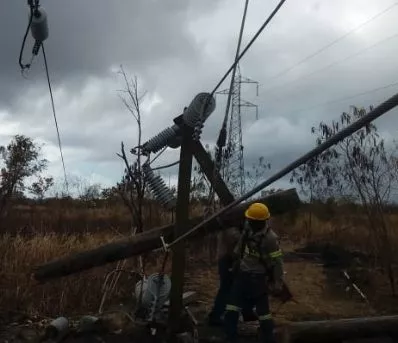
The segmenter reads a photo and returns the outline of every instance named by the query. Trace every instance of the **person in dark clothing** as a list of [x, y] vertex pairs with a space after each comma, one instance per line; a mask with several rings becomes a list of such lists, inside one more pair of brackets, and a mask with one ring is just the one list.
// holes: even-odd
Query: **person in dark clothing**
[[[211, 326], [219, 326], [223, 325], [223, 317], [228, 299], [234, 279], [234, 273], [235, 275], [234, 267], [239, 257], [233, 252], [235, 247], [239, 240], [241, 228], [239, 231], [235, 228], [231, 228], [221, 236], [221, 247], [219, 247], [220, 255], [218, 262], [218, 270], [220, 283], [218, 291], [214, 301], [213, 307], [208, 317], [208, 324]], [[242, 311], [242, 317], [245, 322], [256, 321], [258, 318], [256, 314], [253, 310], [254, 306], [254, 302], [249, 299], [245, 302]]]
[[268, 291], [268, 287], [277, 292], [281, 290], [283, 285], [283, 268], [282, 253], [279, 247], [278, 237], [270, 227], [269, 222], [270, 214], [268, 208], [262, 203], [251, 204], [245, 213], [246, 221], [244, 230], [234, 252], [240, 255], [239, 267], [234, 279], [226, 308], [225, 320], [225, 331], [228, 342], [236, 342], [237, 338], [237, 327], [240, 313], [248, 299], [254, 302], [260, 325], [261, 337], [262, 342], [272, 343], [275, 342], [273, 331], [274, 326], [269, 306]]

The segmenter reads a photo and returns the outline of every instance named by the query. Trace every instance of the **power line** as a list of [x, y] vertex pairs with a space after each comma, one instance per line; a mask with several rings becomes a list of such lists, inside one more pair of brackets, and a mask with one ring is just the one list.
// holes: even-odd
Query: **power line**
[[[238, 64], [235, 64], [234, 68], [233, 68], [231, 77], [230, 84], [226, 106], [225, 112], [221, 128], [216, 142], [215, 153], [215, 165], [213, 173], [213, 179], [215, 180], [217, 172], [224, 167], [222, 161], [223, 154], [223, 150], [226, 144], [227, 136], [227, 128], [228, 116], [230, 108], [232, 96], [234, 88], [235, 77]], [[235, 62], [238, 59], [245, 25], [249, 0], [246, 0], [245, 3], [241, 22], [236, 51], [235, 58]], [[208, 205], [214, 201], [214, 190], [210, 182], [210, 188], [208, 198]]]
[[150, 164], [151, 164], [157, 160], [155, 159], [158, 159], [166, 150], [168, 146], [167, 145], [162, 149], [161, 150], [149, 163]]
[[[222, 130], [226, 130], [227, 123], [233, 90], [233, 85], [235, 80], [235, 76], [237, 67], [236, 63], [232, 71], [230, 86], [229, 90], [228, 95], [224, 117], [222, 126]], [[242, 19], [240, 29], [238, 41], [235, 58], [235, 61], [237, 61], [239, 56], [240, 48], [244, 29], [249, 1], [250, 0], [246, 0], [245, 3]], [[222, 146], [226, 145], [225, 144], [225, 138], [223, 144]], [[220, 136], [222, 136], [221, 130], [220, 132]]]
[[[348, 96], [347, 97], [339, 98], [331, 100], [308, 107], [292, 111], [281, 113], [283, 114], [276, 114], [274, 115], [281, 116], [286, 116], [306, 111], [308, 111], [321, 107], [341, 102], [355, 98], [361, 96], [374, 93], [378, 91], [390, 88], [396, 86], [398, 86], [398, 81], [393, 83], [392, 83], [382, 86], [365, 91]], [[249, 130], [254, 124], [252, 124], [245, 130]]]
[[176, 161], [172, 163], [165, 165], [160, 166], [153, 168], [151, 168], [153, 172], [155, 170], [165, 169], [171, 167], [180, 163], [180, 160], [179, 160], [177, 161]]
[[261, 33], [267, 26], [285, 2], [287, 0], [281, 0], [272, 12], [250, 41], [235, 61], [230, 67], [224, 75], [217, 84], [211, 93], [211, 97], [215, 93], [238, 63], [241, 59], [246, 53]]
[[336, 65], [358, 56], [365, 52], [370, 50], [392, 39], [394, 39], [398, 37], [398, 33], [378, 41], [375, 43], [360, 50], [355, 53], [348, 56], [342, 59], [333, 62], [324, 67], [323, 67], [308, 74], [306, 74], [291, 81], [289, 81], [278, 86], [268, 88], [263, 92], [267, 92], [267, 96], [269, 94], [268, 92], [270, 89], [272, 93], [274, 91], [277, 89], [281, 88], [285, 86], [290, 85], [307, 78], [326, 70]]
[[328, 105], [348, 100], [364, 95], [374, 93], [374, 92], [382, 90], [393, 87], [398, 85], [398, 82], [394, 82], [384, 86], [379, 87], [366, 91], [349, 96], [333, 100], [320, 104], [318, 104], [306, 109], [302, 109], [297, 111], [298, 112], [309, 110], [327, 105]]
[[[226, 79], [232, 70], [235, 74], [236, 66], [256, 40], [262, 32], [268, 25], [286, 1], [287, 0], [281, 0], [268, 17], [240, 54], [239, 53], [240, 47], [246, 16], [248, 1], [246, 1], [243, 15], [236, 54], [234, 63], [230, 67], [224, 75], [216, 85], [212, 92], [210, 97], [212, 97]], [[230, 86], [230, 92], [227, 104], [227, 107], [222, 126], [217, 142], [218, 150], [216, 147], [216, 156], [215, 173], [218, 168], [221, 162], [222, 154], [222, 146], [225, 146], [226, 138], [226, 125], [227, 121], [232, 88]], [[231, 85], [232, 87], [234, 81], [234, 76], [231, 79]], [[210, 189], [209, 200], [212, 196], [212, 189]]]
[[352, 29], [331, 42], [322, 47], [316, 51], [305, 57], [301, 60], [270, 78], [269, 80], [273, 80], [282, 76], [289, 72], [298, 66], [306, 62], [312, 58], [318, 55], [326, 50], [344, 39], [350, 35], [371, 22], [389, 11], [398, 4], [398, 2], [396, 2], [391, 5], [367, 20]]
[[193, 234], [193, 233], [240, 203], [249, 198], [274, 182], [280, 179], [301, 165], [307, 162], [312, 158], [322, 153], [326, 150], [373, 121], [392, 109], [398, 106], [398, 93], [397, 93], [358, 120], [343, 129], [324, 142], [303, 155], [275, 174], [255, 187], [253, 189], [231, 203], [227, 205], [217, 212], [209, 216], [184, 234], [178, 237], [167, 246], [171, 247]]
[[19, 60], [19, 65], [22, 71], [25, 69], [30, 67], [31, 63], [25, 64], [22, 63], [23, 55], [24, 50], [28, 33], [31, 26], [33, 15], [33, 6], [30, 6], [30, 15], [28, 23], [23, 39], [20, 51]]
[[374, 93], [375, 92], [393, 87], [394, 86], [398, 86], [398, 81], [393, 83], [392, 83], [382, 86], [365, 91], [358, 93], [345, 97], [332, 100], [322, 103], [314, 105], [310, 107], [300, 109], [285, 113], [286, 114], [293, 114], [301, 112], [307, 111], [321, 107], [332, 104], [341, 102], [355, 98], [361, 96]]
[[48, 65], [44, 47], [44, 46], [43, 42], [41, 45], [42, 49], [45, 67], [47, 80], [50, 94], [52, 108], [57, 134], [59, 148], [62, 162], [65, 181], [65, 185], [67, 194], [69, 194], [69, 191], [67, 178], [66, 171], [63, 154], [58, 124], [57, 120], [55, 107], [51, 83], [49, 75]]

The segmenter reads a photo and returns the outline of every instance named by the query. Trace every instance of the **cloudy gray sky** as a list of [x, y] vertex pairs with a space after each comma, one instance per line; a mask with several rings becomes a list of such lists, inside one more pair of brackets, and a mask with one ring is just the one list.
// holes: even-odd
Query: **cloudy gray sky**
[[[62, 141], [67, 172], [104, 185], [114, 184], [121, 176], [123, 167], [116, 155], [122, 139], [130, 147], [136, 142], [136, 127], [134, 121], [121, 102], [116, 91], [124, 86], [116, 71], [121, 63], [131, 75], [137, 75], [141, 88], [147, 92], [143, 108], [144, 137], [148, 139], [171, 122], [198, 92], [210, 91], [233, 60], [244, 0], [113, 0], [89, 0], [81, 1], [41, 0], [48, 15], [50, 35], [45, 43]], [[309, 128], [323, 120], [335, 119], [352, 104], [363, 106], [379, 103], [396, 92], [398, 85], [379, 89], [398, 81], [398, 30], [397, 26], [398, 6], [393, 7], [313, 58], [280, 75], [285, 70], [392, 5], [394, 0], [288, 0], [269, 26], [262, 34], [241, 62], [242, 75], [260, 82], [259, 96], [249, 84], [242, 89], [245, 99], [259, 105], [259, 120], [255, 122], [255, 112], [250, 109], [242, 115], [246, 166], [250, 166], [259, 156], [264, 156], [276, 171], [314, 145]], [[25, 79], [21, 75], [18, 64], [18, 55], [28, 18], [26, 1], [4, 0], [0, 8], [0, 38], [2, 49], [0, 56], [0, 144], [7, 144], [14, 134], [25, 134], [44, 144], [44, 152], [50, 163], [48, 173], [58, 178], [63, 174], [41, 53]], [[279, 1], [250, 0], [243, 42], [244, 47]], [[203, 142], [211, 144], [215, 141], [225, 108], [225, 97], [217, 95], [217, 108], [207, 122], [203, 135]], [[395, 111], [376, 121], [380, 129], [388, 138], [396, 137], [398, 120]], [[168, 149], [158, 161], [160, 165], [178, 159], [178, 150]], [[175, 182], [177, 169], [164, 171], [164, 176]], [[28, 59], [32, 43], [29, 36], [26, 53]], [[285, 187], [289, 184], [283, 180], [276, 185]], [[222, 87], [228, 87], [229, 80]]]

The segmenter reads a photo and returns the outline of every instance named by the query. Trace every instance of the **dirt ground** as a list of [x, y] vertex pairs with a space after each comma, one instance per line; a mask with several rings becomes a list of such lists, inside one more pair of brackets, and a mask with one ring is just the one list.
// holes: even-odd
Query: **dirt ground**
[[[277, 322], [312, 320], [319, 320], [341, 318], [357, 317], [388, 313], [389, 309], [382, 310], [374, 308], [362, 300], [360, 296], [351, 290], [346, 292], [343, 278], [338, 278], [331, 280], [329, 271], [325, 269], [321, 263], [305, 260], [298, 260], [294, 262], [285, 262], [286, 281], [290, 288], [295, 298], [296, 302], [291, 302], [281, 305], [278, 300], [272, 298], [271, 303], [273, 315]], [[190, 265], [195, 271], [187, 274], [186, 289], [198, 291], [200, 300], [207, 312], [211, 309], [213, 298], [218, 286], [218, 278], [216, 266], [208, 269], [201, 267], [194, 268], [201, 262], [197, 261], [190, 261]], [[285, 253], [291, 252], [298, 247], [290, 242], [284, 240], [282, 247]]]

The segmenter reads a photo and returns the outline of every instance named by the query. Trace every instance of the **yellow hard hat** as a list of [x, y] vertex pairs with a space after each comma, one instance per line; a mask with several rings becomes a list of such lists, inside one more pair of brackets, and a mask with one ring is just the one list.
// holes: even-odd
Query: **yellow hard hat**
[[252, 220], [264, 221], [270, 218], [270, 214], [269, 210], [267, 206], [261, 203], [252, 203], [245, 212], [245, 217]]

